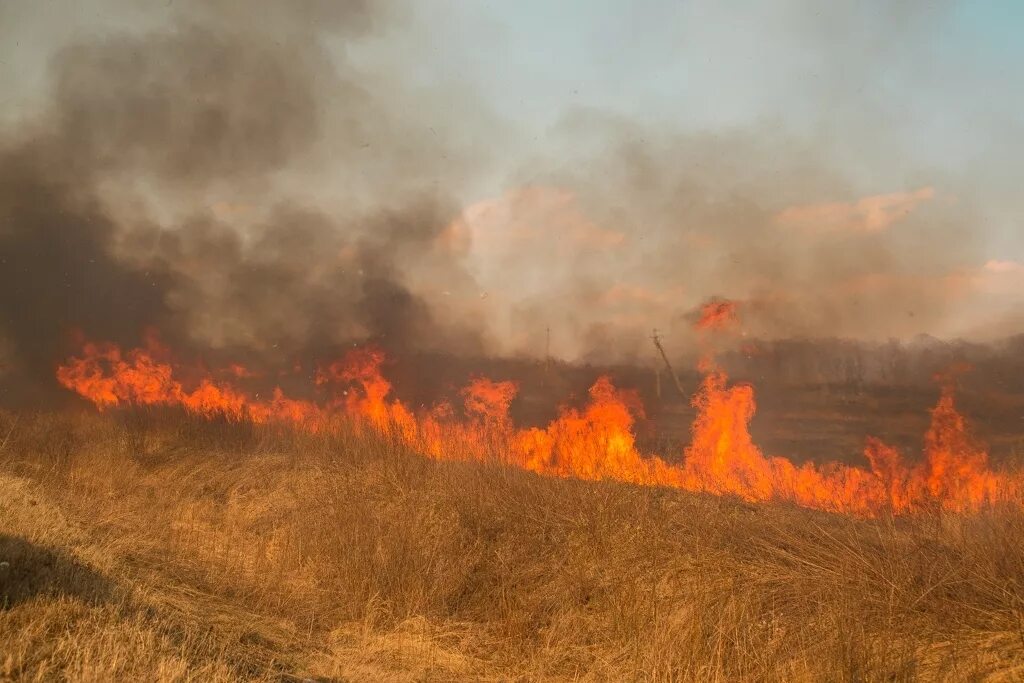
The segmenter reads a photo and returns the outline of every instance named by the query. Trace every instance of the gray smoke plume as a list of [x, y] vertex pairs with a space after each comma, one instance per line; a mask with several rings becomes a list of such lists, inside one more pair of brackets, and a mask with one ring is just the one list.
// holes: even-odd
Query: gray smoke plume
[[[437, 184], [437, 161], [450, 155], [449, 170], [460, 166], [459, 151], [445, 142], [422, 109], [422, 121], [397, 119], [394, 113], [403, 96], [401, 80], [391, 74], [361, 73], [332, 51], [379, 31], [397, 9], [386, 3], [351, 2], [243, 3], [182, 3], [164, 24], [151, 30], [107, 35], [72, 43], [53, 56], [50, 66], [51, 95], [43, 120], [8, 131], [0, 155], [0, 334], [4, 340], [7, 395], [43, 396], [73, 334], [122, 343], [135, 343], [146, 328], [154, 327], [176, 344], [201, 349], [244, 347], [279, 358], [368, 338], [394, 348], [478, 350], [482, 341], [471, 325], [437, 323], [432, 306], [406, 283], [411, 270], [440, 284], [469, 281], [458, 263], [435, 242], [459, 209]], [[340, 156], [354, 184], [338, 193], [350, 204], [344, 212], [332, 212], [307, 197], [325, 155]], [[369, 194], [360, 182], [378, 184]]]
[[[176, 348], [207, 353], [248, 353], [277, 362], [368, 339], [405, 352], [542, 356], [601, 362], [655, 359], [649, 336], [656, 326], [671, 354], [696, 353], [705, 342], [692, 328], [694, 308], [715, 295], [738, 301], [743, 335], [771, 339], [791, 337], [911, 338], [916, 334], [1006, 334], [1018, 323], [1024, 262], [986, 257], [979, 181], [919, 164], [888, 170], [901, 142], [877, 74], [885, 69], [909, 84], [922, 77], [899, 35], [935, 30], [943, 8], [917, 2], [884, 12], [786, 2], [763, 31], [777, 63], [805, 70], [804, 53], [822, 56], [813, 74], [750, 86], [762, 98], [807, 94], [823, 111], [818, 129], [798, 131], [777, 121], [711, 131], [588, 108], [557, 112], [560, 123], [533, 139], [487, 110], [468, 87], [435, 83], [416, 70], [414, 6], [396, 0], [186, 1], [151, 4], [99, 0], [90, 6], [113, 17], [104, 31], [76, 32], [70, 19], [81, 5], [68, 2], [62, 11], [0, 6], [0, 39], [29, 41], [56, 34], [46, 70], [24, 75], [45, 82], [39, 102], [0, 111], [0, 378], [6, 393], [43, 398], [74, 334], [130, 345], [153, 326]], [[707, 50], [729, 75], [746, 47], [734, 33], [736, 10], [706, 6], [707, 24], [683, 23], [687, 50]], [[1012, 198], [1001, 155], [981, 178]]]

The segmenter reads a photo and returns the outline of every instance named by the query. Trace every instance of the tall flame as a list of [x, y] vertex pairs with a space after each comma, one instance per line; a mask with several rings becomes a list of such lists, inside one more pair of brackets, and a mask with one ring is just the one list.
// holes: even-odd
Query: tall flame
[[322, 365], [315, 375], [317, 387], [327, 395], [317, 402], [286, 397], [278, 387], [267, 400], [212, 376], [247, 377], [250, 373], [240, 365], [201, 377], [188, 387], [179, 379], [176, 365], [157, 358], [170, 355], [154, 344], [125, 352], [113, 344], [84, 343], [80, 356], [71, 358], [57, 369], [57, 380], [103, 410], [120, 405], [174, 405], [201, 416], [223, 416], [229, 419], [289, 423], [305, 429], [321, 429], [337, 416], [396, 437], [410, 447], [436, 459], [497, 458], [542, 475], [596, 480], [609, 479], [738, 497], [750, 501], [788, 501], [811, 508], [869, 516], [885, 512], [908, 513], [931, 509], [966, 511], [1003, 501], [1020, 502], [1024, 491], [1022, 473], [996, 473], [989, 468], [987, 451], [972, 438], [966, 419], [955, 407], [953, 382], [945, 382], [924, 440], [924, 457], [918, 464], [908, 464], [898, 450], [872, 437], [865, 445], [866, 468], [835, 463], [819, 467], [764, 455], [752, 440], [748, 426], [757, 409], [753, 386], [733, 383], [710, 359], [704, 363], [705, 377], [692, 403], [698, 412], [692, 427], [692, 439], [680, 460], [639, 452], [633, 426], [644, 411], [636, 393], [616, 387], [608, 377], [599, 377], [589, 391], [589, 400], [583, 408], [563, 408], [557, 418], [544, 428], [516, 429], [508, 413], [519, 389], [514, 382], [475, 378], [461, 391], [466, 418], [461, 420], [447, 403], [417, 415], [391, 396], [391, 383], [382, 375], [385, 353], [373, 347], [354, 348], [341, 359]]
[[509, 414], [511, 404], [518, 392], [518, 386], [515, 382], [507, 381], [496, 382], [486, 377], [474, 378], [461, 392], [464, 399], [464, 404], [468, 415], [486, 428], [506, 431], [511, 425]]

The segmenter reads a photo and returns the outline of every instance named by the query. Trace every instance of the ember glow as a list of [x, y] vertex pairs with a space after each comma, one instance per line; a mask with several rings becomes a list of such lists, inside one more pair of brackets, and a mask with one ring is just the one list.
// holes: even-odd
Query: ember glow
[[382, 433], [431, 458], [446, 460], [498, 460], [542, 475], [593, 480], [606, 479], [738, 497], [751, 502], [786, 501], [807, 507], [862, 516], [930, 510], [973, 511], [995, 503], [1020, 501], [1024, 475], [990, 470], [987, 451], [972, 438], [965, 417], [956, 410], [953, 382], [944, 383], [925, 441], [924, 457], [915, 463], [879, 439], [868, 438], [865, 446], [866, 468], [834, 463], [822, 466], [763, 455], [747, 429], [756, 409], [754, 386], [730, 383], [724, 371], [707, 360], [704, 379], [692, 402], [697, 411], [690, 444], [680, 454], [641, 453], [636, 446], [634, 423], [644, 412], [636, 392], [616, 387], [608, 377], [597, 378], [584, 408], [563, 408], [559, 416], [544, 428], [516, 428], [508, 413], [518, 391], [517, 383], [476, 376], [461, 392], [464, 410], [460, 417], [447, 402], [416, 412], [392, 397], [392, 385], [383, 375], [384, 352], [372, 347], [355, 348], [337, 360], [321, 365], [316, 374], [317, 400], [292, 399], [276, 388], [267, 400], [213, 376], [246, 377], [249, 371], [236, 365], [227, 373], [210, 372], [187, 384], [180, 377], [194, 375], [193, 370], [160, 358], [166, 353], [157, 345], [125, 351], [114, 345], [85, 342], [79, 354], [57, 368], [57, 380], [103, 410], [119, 406], [177, 406], [199, 416], [289, 424], [301, 429], [322, 430], [343, 422]]
[[732, 328], [738, 324], [737, 311], [737, 304], [733, 301], [721, 299], [714, 299], [702, 305], [696, 325], [698, 330], [724, 330]]

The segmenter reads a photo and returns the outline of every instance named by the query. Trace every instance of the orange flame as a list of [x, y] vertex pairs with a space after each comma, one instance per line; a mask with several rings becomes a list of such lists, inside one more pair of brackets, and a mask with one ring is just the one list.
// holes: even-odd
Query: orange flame
[[975, 507], [996, 498], [998, 494], [997, 478], [988, 469], [988, 452], [975, 442], [968, 429], [964, 416], [956, 410], [953, 385], [950, 381], [944, 385], [938, 404], [933, 410], [931, 425], [925, 436], [925, 451], [926, 457], [923, 469], [912, 483], [918, 489], [922, 480], [928, 497], [942, 502], [944, 506], [956, 508], [964, 506]]
[[228, 384], [204, 377], [189, 389], [177, 378], [173, 363], [154, 359], [156, 346], [124, 352], [116, 345], [84, 343], [81, 356], [70, 359], [56, 370], [58, 381], [102, 410], [119, 405], [175, 405], [195, 414], [258, 422], [283, 422], [318, 430], [336, 415], [397, 438], [413, 449], [438, 459], [481, 459], [496, 455], [511, 464], [543, 475], [593, 480], [608, 479], [732, 496], [751, 501], [789, 501], [806, 507], [865, 516], [939, 509], [964, 512], [1005, 501], [1020, 502], [1024, 491], [1022, 473], [996, 473], [989, 468], [987, 451], [973, 439], [965, 417], [955, 409], [953, 381], [945, 381], [925, 439], [924, 459], [908, 465], [896, 449], [872, 437], [865, 443], [866, 468], [834, 463], [818, 467], [809, 462], [798, 466], [786, 458], [765, 456], [752, 440], [748, 426], [757, 409], [753, 387], [747, 384], [730, 385], [725, 373], [710, 363], [693, 404], [697, 411], [690, 444], [677, 462], [638, 451], [633, 426], [644, 411], [636, 393], [615, 387], [608, 377], [599, 377], [590, 389], [586, 406], [565, 409], [545, 428], [515, 429], [508, 412], [519, 390], [515, 382], [475, 378], [461, 391], [468, 420], [460, 421], [446, 402], [417, 416], [391, 395], [391, 383], [381, 374], [385, 353], [372, 347], [355, 348], [339, 360], [321, 366], [314, 377], [318, 388], [331, 394], [322, 404], [287, 397], [276, 388], [270, 400], [262, 400]]
[[70, 359], [56, 371], [59, 383], [94, 403], [99, 410], [123, 404], [180, 406], [191, 412], [208, 417], [221, 416], [236, 420], [248, 419], [260, 423], [276, 419], [299, 423], [309, 423], [321, 413], [314, 404], [285, 398], [277, 389], [272, 401], [260, 401], [227, 384], [215, 382], [207, 376], [193, 390], [186, 390], [175, 377], [171, 364], [156, 361], [151, 350], [135, 349], [124, 354], [117, 345], [86, 343], [83, 347], [83, 357]]
[[736, 303], [730, 300], [714, 299], [702, 305], [696, 325], [697, 330], [723, 330], [731, 328], [738, 324], [738, 307]]
[[518, 392], [518, 386], [515, 382], [507, 381], [496, 382], [484, 377], [479, 377], [471, 380], [467, 386], [462, 389], [466, 411], [471, 418], [488, 427], [504, 430], [510, 427], [509, 411], [511, 404]]
[[655, 483], [650, 477], [649, 466], [634, 446], [635, 439], [632, 430], [635, 418], [629, 407], [639, 403], [635, 393], [617, 389], [608, 377], [600, 377], [589, 390], [590, 401], [582, 412], [574, 409], [563, 409], [562, 414], [544, 430], [532, 429], [519, 434], [517, 453], [523, 466], [539, 473], [590, 479], [608, 478], [639, 483]]

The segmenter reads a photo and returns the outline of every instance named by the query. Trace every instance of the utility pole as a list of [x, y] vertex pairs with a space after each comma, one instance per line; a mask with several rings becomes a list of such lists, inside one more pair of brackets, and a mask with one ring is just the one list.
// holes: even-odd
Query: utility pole
[[550, 326], [546, 326], [546, 336], [545, 359], [545, 375], [549, 374], [551, 357], [550, 352], [551, 331]]
[[[681, 383], [672, 366], [662, 345], [657, 329], [654, 329], [651, 338], [655, 346], [662, 358], [664, 362], [669, 374], [672, 378], [677, 390], [682, 397], [686, 399], [687, 395]], [[659, 376], [659, 392], [660, 390], [660, 374]]]

